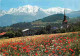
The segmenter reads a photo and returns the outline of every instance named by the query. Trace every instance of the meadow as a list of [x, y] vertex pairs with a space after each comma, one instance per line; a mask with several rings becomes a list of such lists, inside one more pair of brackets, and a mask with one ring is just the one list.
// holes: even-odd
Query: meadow
[[20, 37], [16, 38], [18, 37], [14, 38], [6, 39], [1, 39], [0, 42], [0, 55], [5, 56], [79, 56], [80, 54], [80, 32], [70, 32], [68, 33], [64, 33], [52, 34], [40, 35], [30, 36]]

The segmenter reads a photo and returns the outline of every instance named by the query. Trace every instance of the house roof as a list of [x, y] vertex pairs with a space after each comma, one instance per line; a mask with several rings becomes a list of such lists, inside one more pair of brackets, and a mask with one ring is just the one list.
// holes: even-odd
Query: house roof
[[2, 32], [1, 34], [0, 32], [0, 36], [3, 35], [7, 34], [5, 33], [7, 32]]
[[25, 29], [21, 31], [24, 32], [30, 29]]

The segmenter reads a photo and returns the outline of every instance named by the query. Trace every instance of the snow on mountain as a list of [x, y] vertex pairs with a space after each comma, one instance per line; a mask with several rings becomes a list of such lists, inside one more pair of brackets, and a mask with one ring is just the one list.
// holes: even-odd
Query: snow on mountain
[[31, 14], [32, 15], [36, 14], [36, 12], [38, 12], [39, 7], [35, 6], [27, 5], [25, 6], [16, 8], [12, 8], [6, 13], [11, 14], [18, 14], [16, 15], [23, 13]]
[[6, 11], [2, 10], [0, 10], [0, 16], [7, 14], [6, 13]]
[[[50, 8], [45, 10], [46, 13], [50, 15], [54, 14], [63, 13], [64, 13], [64, 8], [58, 7], [54, 7], [56, 8]], [[65, 12], [66, 10], [66, 14], [67, 13], [73, 12], [71, 11], [73, 10], [66, 8]]]
[[[42, 12], [48, 15], [48, 16], [53, 14], [62, 13], [64, 12], [64, 8], [58, 7], [46, 9], [43, 9], [37, 6], [26, 5], [21, 7], [15, 8], [11, 8], [10, 10], [5, 13], [4, 12], [0, 13], [0, 15], [9, 14], [20, 15], [24, 15], [28, 14], [33, 16], [37, 15], [37, 12], [39, 15], [39, 11], [41, 13]], [[66, 13], [68, 13], [72, 12], [72, 10], [67, 8], [66, 9]]]

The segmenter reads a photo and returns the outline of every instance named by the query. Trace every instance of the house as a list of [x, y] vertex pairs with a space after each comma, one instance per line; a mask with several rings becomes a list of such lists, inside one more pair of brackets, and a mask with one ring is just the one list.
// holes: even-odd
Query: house
[[0, 32], [0, 37], [4, 36], [6, 33], [7, 32], [2, 32], [1, 34]]
[[35, 35], [35, 30], [31, 29], [24, 29], [23, 31], [22, 29], [23, 35], [24, 36], [28, 36]]
[[51, 29], [55, 30], [59, 28], [57, 27], [52, 27]]

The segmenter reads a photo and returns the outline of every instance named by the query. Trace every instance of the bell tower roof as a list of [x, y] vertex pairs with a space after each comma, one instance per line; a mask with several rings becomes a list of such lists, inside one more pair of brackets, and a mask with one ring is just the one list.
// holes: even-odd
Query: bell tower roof
[[64, 17], [63, 22], [67, 22], [65, 11], [65, 8], [64, 10]]

